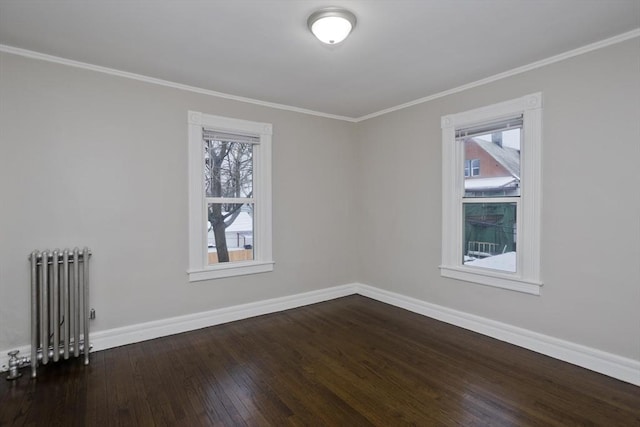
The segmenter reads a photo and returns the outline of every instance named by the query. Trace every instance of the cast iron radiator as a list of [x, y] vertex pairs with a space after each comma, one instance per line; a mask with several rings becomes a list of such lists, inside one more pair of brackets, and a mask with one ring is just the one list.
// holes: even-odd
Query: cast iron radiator
[[31, 376], [36, 378], [36, 369], [39, 361], [44, 364], [83, 355], [85, 365], [89, 364], [89, 320], [90, 316], [89, 301], [89, 259], [92, 253], [85, 247], [82, 251], [77, 248], [71, 250], [35, 251], [30, 254], [31, 281]]

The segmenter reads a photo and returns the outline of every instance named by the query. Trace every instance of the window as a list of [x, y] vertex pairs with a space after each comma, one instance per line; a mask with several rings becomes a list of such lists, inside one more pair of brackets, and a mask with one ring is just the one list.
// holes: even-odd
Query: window
[[195, 281], [272, 271], [273, 265], [271, 246], [271, 145], [272, 125], [222, 117], [189, 111], [188, 116], [189, 138], [189, 281]]
[[472, 159], [470, 160], [465, 160], [465, 166], [464, 175], [465, 177], [476, 176], [480, 175], [480, 160], [478, 159]]
[[541, 126], [542, 100], [540, 92], [528, 96], [478, 109], [442, 117], [443, 157], [443, 223], [441, 276], [539, 295], [542, 284], [540, 278], [541, 146]]

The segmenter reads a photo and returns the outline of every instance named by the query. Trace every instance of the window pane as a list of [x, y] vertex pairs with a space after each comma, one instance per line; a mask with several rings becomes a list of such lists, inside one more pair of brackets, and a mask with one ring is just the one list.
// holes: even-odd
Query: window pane
[[464, 232], [463, 251], [463, 265], [512, 272], [516, 272], [516, 232], [517, 228], [516, 203], [463, 203]]
[[203, 140], [205, 166], [204, 170], [205, 188], [206, 197], [219, 197], [238, 198], [253, 197], [252, 175], [253, 169], [253, 144], [247, 143], [212, 140]]
[[209, 203], [207, 211], [208, 217], [208, 265], [226, 262], [233, 262], [254, 260], [253, 241], [254, 219], [254, 204], [231, 204]]
[[464, 155], [465, 197], [485, 197], [520, 196], [520, 164], [521, 128], [515, 128], [461, 139], [464, 146]]

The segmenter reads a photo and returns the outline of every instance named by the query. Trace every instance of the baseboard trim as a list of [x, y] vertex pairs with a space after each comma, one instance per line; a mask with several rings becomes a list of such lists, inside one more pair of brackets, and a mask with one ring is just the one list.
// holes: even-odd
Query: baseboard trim
[[[174, 317], [117, 328], [94, 332], [90, 337], [93, 352], [135, 343], [235, 321], [309, 305], [355, 294], [355, 283], [338, 286], [302, 293], [207, 311], [188, 315]], [[0, 372], [8, 370], [8, 350], [19, 350], [21, 357], [30, 356], [31, 345], [4, 350], [0, 355]]]
[[353, 294], [355, 286], [351, 284], [343, 285], [304, 293], [222, 308], [204, 312], [170, 318], [102, 331], [94, 333], [92, 338], [93, 350], [97, 351], [180, 333], [249, 318], [300, 307], [342, 297]]
[[[640, 361], [627, 358], [475, 315], [452, 309], [400, 294], [360, 283], [354, 283], [339, 286], [208, 311], [95, 332], [91, 335], [92, 351], [97, 351], [194, 330], [322, 302], [350, 295], [357, 294], [494, 338], [633, 384], [640, 386]], [[20, 356], [30, 356], [30, 345], [6, 350], [0, 353], [0, 371], [6, 371], [8, 363], [7, 351], [15, 349], [20, 350]]]
[[638, 361], [532, 331], [482, 317], [430, 303], [414, 298], [363, 284], [356, 284], [356, 292], [361, 295], [438, 320], [460, 327], [564, 361], [632, 384], [640, 386], [640, 362]]

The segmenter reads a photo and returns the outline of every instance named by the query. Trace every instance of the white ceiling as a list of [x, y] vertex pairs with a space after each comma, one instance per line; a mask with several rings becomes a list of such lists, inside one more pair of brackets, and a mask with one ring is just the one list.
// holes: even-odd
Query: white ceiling
[[[0, 44], [34, 51], [238, 96], [341, 116], [357, 118], [472, 82], [636, 29], [640, 26], [640, 0], [256, 0], [54, 0], [0, 0]], [[358, 22], [352, 35], [339, 46], [323, 45], [313, 37], [306, 27], [307, 16], [318, 9], [329, 5], [346, 7], [357, 15]]]

